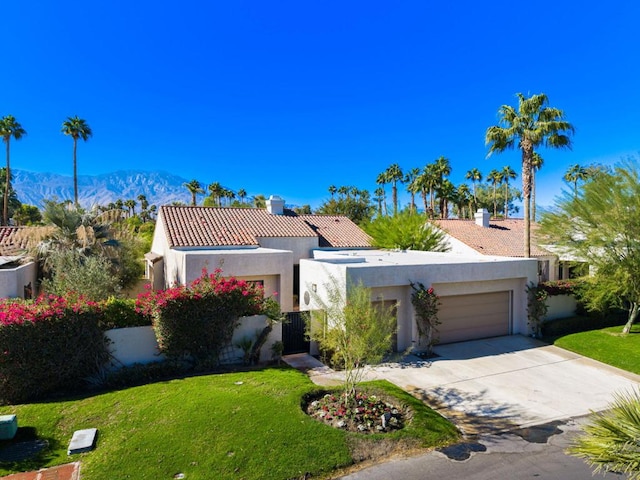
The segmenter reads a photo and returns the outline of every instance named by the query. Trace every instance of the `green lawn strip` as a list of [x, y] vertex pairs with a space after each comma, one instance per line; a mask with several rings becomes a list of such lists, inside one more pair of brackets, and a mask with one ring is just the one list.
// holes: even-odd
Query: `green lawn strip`
[[[285, 479], [299, 477], [308, 472], [317, 476], [352, 463], [349, 434], [322, 424], [305, 415], [301, 408], [301, 398], [305, 393], [317, 389], [306, 376], [292, 369], [267, 369], [259, 371], [201, 376], [151, 384], [74, 400], [56, 401], [0, 408], [0, 414], [17, 413], [20, 427], [35, 428], [39, 437], [48, 439], [53, 447], [36, 462], [14, 465], [0, 464], [0, 474], [54, 465], [77, 459], [82, 461], [83, 477], [94, 480], [118, 478], [154, 479], [171, 478], [178, 473], [184, 473], [186, 478], [204, 478]], [[416, 401], [416, 412], [413, 423], [395, 436], [413, 436], [425, 446], [446, 442], [453, 438], [455, 430], [446, 421], [409, 395], [387, 384], [398, 395], [407, 395], [406, 402]], [[69, 458], [65, 452], [74, 430], [92, 427], [99, 429], [98, 447], [92, 452]]]
[[634, 325], [628, 335], [621, 335], [622, 326], [610, 327], [565, 335], [555, 339], [554, 345], [633, 373], [640, 374], [640, 329], [640, 325]]

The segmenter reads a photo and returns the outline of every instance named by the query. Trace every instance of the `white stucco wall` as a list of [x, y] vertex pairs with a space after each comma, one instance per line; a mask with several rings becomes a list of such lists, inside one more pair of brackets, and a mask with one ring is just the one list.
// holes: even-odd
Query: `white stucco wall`
[[259, 237], [258, 241], [261, 247], [280, 250], [287, 250], [292, 252], [293, 256], [293, 264], [298, 264], [301, 259], [311, 258], [313, 250], [318, 248], [319, 241], [318, 237]]
[[354, 251], [330, 254], [323, 252], [318, 259], [302, 260], [300, 266], [301, 311], [316, 308], [312, 300], [307, 304], [305, 293], [315, 287], [320, 298], [326, 299], [325, 291], [328, 280], [331, 275], [344, 285], [348, 276], [352, 282], [360, 282], [373, 289], [372, 296], [380, 296], [387, 300], [397, 298], [401, 303], [398, 309], [398, 350], [407, 349], [417, 337], [413, 319], [413, 309], [410, 303], [410, 282], [420, 282], [427, 286], [433, 286], [439, 296], [443, 296], [502, 291], [513, 291], [512, 315], [513, 333], [527, 333], [527, 302], [525, 288], [529, 282], [537, 282], [537, 261], [533, 259], [520, 259], [503, 257], [467, 256], [446, 253], [420, 252]]
[[571, 317], [575, 315], [577, 305], [577, 301], [573, 295], [556, 295], [552, 296], [547, 296], [546, 303], [548, 310], [544, 318], [544, 321]]
[[32, 290], [34, 299], [37, 294], [37, 264], [34, 262], [30, 262], [11, 268], [4, 268], [0, 269], [0, 298], [24, 298], [24, 287], [31, 283]]
[[232, 249], [219, 249], [195, 250], [191, 249], [179, 250], [175, 249], [171, 250], [172, 263], [175, 268], [176, 277], [181, 284], [186, 284], [201, 276], [204, 267], [211, 273], [216, 269], [220, 267], [223, 276], [233, 276], [240, 279], [251, 280], [263, 280], [265, 295], [270, 296], [277, 292], [276, 297], [280, 304], [283, 312], [293, 311], [293, 265], [292, 252], [262, 248], [236, 248]]

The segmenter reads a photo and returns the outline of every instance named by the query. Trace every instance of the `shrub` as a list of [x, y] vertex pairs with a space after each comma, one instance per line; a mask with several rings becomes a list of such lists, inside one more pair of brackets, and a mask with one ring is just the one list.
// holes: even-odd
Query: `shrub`
[[62, 389], [73, 388], [81, 384], [83, 379], [98, 372], [108, 358], [107, 344], [99, 323], [102, 313], [98, 305], [80, 298], [70, 299], [54, 296], [42, 296], [33, 302], [7, 300], [0, 302], [0, 403], [20, 403]]
[[549, 296], [568, 295], [572, 295], [576, 293], [580, 286], [580, 282], [573, 280], [561, 280], [557, 281], [550, 281], [539, 284], [539, 288], [543, 289]]
[[136, 304], [137, 312], [153, 317], [153, 324], [160, 350], [170, 358], [193, 360], [199, 362], [218, 359], [221, 349], [230, 344], [233, 333], [239, 322], [239, 317], [263, 313], [265, 304], [262, 289], [260, 285], [233, 278], [223, 278], [219, 269], [210, 275], [204, 269], [202, 276], [187, 286], [179, 286], [159, 291], [152, 291], [139, 295]]
[[153, 318], [140, 312], [136, 308], [136, 301], [133, 299], [127, 299], [111, 297], [109, 299], [101, 303], [103, 315], [101, 322], [101, 326], [104, 330], [116, 328], [121, 328], [143, 326], [150, 326]]

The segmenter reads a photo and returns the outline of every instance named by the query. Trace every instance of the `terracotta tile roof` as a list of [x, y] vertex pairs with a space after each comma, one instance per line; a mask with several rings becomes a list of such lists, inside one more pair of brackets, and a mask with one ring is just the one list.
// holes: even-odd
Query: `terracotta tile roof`
[[353, 222], [348, 218], [344, 216], [328, 215], [301, 215], [297, 217], [304, 221], [317, 233], [320, 238], [319, 247], [350, 248], [367, 247], [371, 247], [371, 238]]
[[159, 216], [165, 224], [169, 247], [259, 246], [259, 238], [292, 237], [320, 237], [318, 246], [335, 247], [362, 247], [369, 246], [368, 238], [348, 217], [306, 215], [300, 216], [287, 209], [282, 216], [268, 213], [267, 209], [219, 207], [161, 206]]
[[[482, 254], [489, 255], [515, 257], [523, 257], [524, 231], [524, 219], [511, 219], [491, 220], [488, 228], [476, 224], [474, 220], [446, 219], [448, 220], [434, 220], [435, 224], [450, 235]], [[551, 255], [549, 252], [536, 245], [534, 235], [536, 225], [532, 223], [531, 228], [532, 235], [531, 254], [534, 257]]]
[[30, 240], [29, 231], [34, 229], [28, 227], [0, 226], [0, 256], [15, 256], [23, 254], [30, 245]]

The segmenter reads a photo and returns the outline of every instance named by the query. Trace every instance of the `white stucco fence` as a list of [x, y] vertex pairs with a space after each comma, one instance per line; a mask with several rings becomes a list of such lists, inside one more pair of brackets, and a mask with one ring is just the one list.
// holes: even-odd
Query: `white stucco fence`
[[547, 296], [546, 302], [548, 309], [547, 313], [544, 318], [544, 321], [548, 321], [558, 319], [572, 317], [575, 313], [577, 305], [577, 301], [573, 295], [555, 295], [553, 296]]
[[[107, 330], [105, 334], [109, 341], [109, 349], [112, 356], [112, 368], [116, 369], [137, 364], [146, 364], [165, 360], [165, 356], [159, 351], [154, 331], [151, 326], [122, 328]], [[255, 341], [258, 335], [267, 324], [267, 317], [259, 314], [258, 316], [242, 317], [239, 325], [234, 332], [232, 340], [233, 345], [248, 337]], [[282, 341], [282, 324], [276, 324], [273, 328], [261, 350], [260, 363], [271, 361], [272, 353], [272, 347], [275, 342]], [[243, 351], [239, 348], [234, 346], [226, 354], [223, 363], [242, 363]]]

